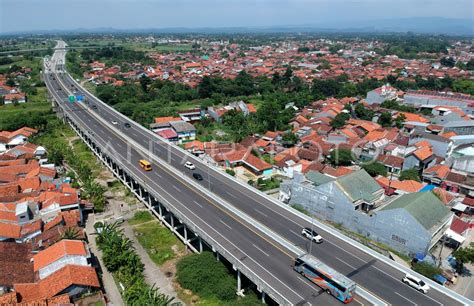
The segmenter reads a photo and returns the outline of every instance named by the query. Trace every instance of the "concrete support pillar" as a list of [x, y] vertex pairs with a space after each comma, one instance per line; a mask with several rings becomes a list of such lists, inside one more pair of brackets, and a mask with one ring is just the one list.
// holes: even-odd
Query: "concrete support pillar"
[[171, 213], [170, 220], [170, 224], [173, 230], [175, 230], [174, 223], [174, 218], [172, 214]]
[[162, 219], [163, 217], [162, 206], [160, 202], [159, 204], [158, 206], [159, 212], [159, 214]]
[[266, 293], [262, 291], [262, 294], [261, 299], [262, 303], [264, 303], [265, 305], [266, 301], [265, 303]]
[[218, 252], [216, 252], [216, 260], [219, 261], [220, 261], [220, 257]]
[[203, 251], [203, 246], [202, 239], [199, 235], [198, 239], [199, 243], [199, 252], [202, 253]]
[[143, 199], [142, 190], [142, 188], [139, 184], [138, 189], [140, 198]]
[[242, 297], [246, 296], [244, 295], [244, 291], [241, 287], [241, 274], [240, 270], [237, 269], [237, 289], [236, 294], [241, 297]]
[[187, 229], [186, 225], [183, 226], [184, 234], [185, 243], [186, 245], [188, 244], [188, 240]]

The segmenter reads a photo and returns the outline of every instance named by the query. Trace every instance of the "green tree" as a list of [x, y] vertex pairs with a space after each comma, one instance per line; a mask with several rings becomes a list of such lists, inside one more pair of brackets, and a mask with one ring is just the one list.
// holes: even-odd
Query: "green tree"
[[427, 277], [428, 278], [433, 279], [434, 276], [438, 274], [441, 274], [442, 270], [439, 268], [428, 263], [424, 262], [418, 262], [413, 265], [413, 270]]
[[298, 139], [297, 135], [291, 132], [287, 132], [282, 135], [282, 141], [284, 146], [287, 147], [291, 147], [295, 145], [297, 143], [299, 139]]
[[467, 247], [461, 247], [454, 251], [453, 254], [459, 264], [457, 268], [457, 270], [460, 274], [463, 270], [464, 266], [464, 264], [470, 263], [474, 263], [474, 242], [471, 242], [469, 246]]
[[352, 164], [353, 160], [352, 152], [350, 150], [346, 149], [336, 149], [332, 151], [331, 150], [329, 161], [330, 159], [331, 164], [335, 165], [336, 166], [347, 166]]
[[404, 121], [405, 123], [406, 117], [403, 113], [401, 113], [396, 117], [395, 122], [395, 124], [397, 128], [402, 128], [403, 126]]
[[419, 182], [420, 182], [420, 176], [418, 170], [417, 170], [414, 168], [410, 169], [409, 169], [401, 171], [399, 178], [401, 181], [406, 180], [413, 180]]
[[374, 111], [371, 110], [366, 108], [363, 104], [359, 103], [357, 104], [356, 105], [354, 111], [355, 111], [355, 115], [360, 119], [364, 120], [368, 120], [368, 121], [372, 120], [372, 119], [374, 115]]
[[347, 120], [350, 119], [350, 115], [344, 112], [341, 112], [334, 117], [330, 123], [330, 125], [334, 128], [339, 128], [343, 127], [346, 123]]
[[47, 154], [49, 162], [53, 163], [58, 166], [62, 165], [63, 159], [64, 161], [64, 156], [62, 148], [59, 146], [54, 146], [49, 150]]
[[442, 57], [440, 61], [441, 65], [448, 67], [454, 67], [456, 62], [455, 61], [452, 57]]
[[474, 70], [474, 58], [471, 58], [466, 64], [466, 68], [464, 69], [469, 70]]
[[152, 82], [152, 81], [149, 77], [144, 75], [140, 79], [140, 84], [142, 88], [142, 89], [144, 92], [148, 92], [148, 87]]
[[8, 78], [5, 84], [8, 86], [13, 87], [16, 85], [14, 79], [12, 78]]
[[456, 92], [466, 93], [472, 95], [474, 95], [474, 81], [458, 79], [454, 81], [452, 85], [452, 89]]
[[61, 237], [63, 239], [76, 240], [80, 239], [80, 234], [78, 229], [74, 227], [68, 227], [64, 232]]
[[374, 163], [370, 163], [362, 165], [362, 167], [367, 173], [373, 177], [375, 177], [379, 175], [383, 176], [387, 176], [387, 171], [384, 165], [378, 162], [372, 162]]
[[383, 112], [380, 116], [378, 120], [379, 125], [380, 124], [384, 127], [390, 127], [392, 124], [392, 117], [390, 113], [388, 112]]

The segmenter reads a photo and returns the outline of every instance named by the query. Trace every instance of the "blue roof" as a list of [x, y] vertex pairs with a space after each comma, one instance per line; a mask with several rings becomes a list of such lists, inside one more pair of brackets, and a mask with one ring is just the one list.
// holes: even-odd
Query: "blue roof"
[[427, 185], [425, 186], [420, 190], [418, 191], [420, 192], [424, 192], [433, 190], [433, 189], [437, 187], [434, 185]]

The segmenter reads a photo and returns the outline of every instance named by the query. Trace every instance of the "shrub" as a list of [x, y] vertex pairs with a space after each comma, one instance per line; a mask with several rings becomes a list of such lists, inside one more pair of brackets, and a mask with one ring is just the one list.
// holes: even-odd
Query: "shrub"
[[195, 254], [182, 258], [177, 264], [176, 278], [182, 287], [190, 290], [202, 297], [209, 298], [216, 298], [222, 301], [229, 301], [235, 299], [235, 294], [236, 280], [228, 272], [227, 268], [221, 263], [217, 261], [212, 253], [208, 252], [204, 252], [200, 254]]
[[418, 182], [420, 182], [420, 177], [418, 172], [416, 169], [412, 168], [413, 169], [409, 169], [401, 171], [399, 179], [402, 181], [405, 180], [414, 180]]
[[373, 162], [375, 163], [371, 163], [363, 165], [362, 167], [367, 173], [373, 177], [374, 177], [378, 176], [376, 175], [387, 176], [387, 171], [384, 165], [378, 162]]
[[226, 172], [227, 173], [232, 176], [235, 176], [235, 171], [231, 169], [227, 169], [225, 170]]
[[441, 273], [442, 272], [441, 269], [427, 263], [423, 262], [418, 262], [413, 265], [413, 270], [431, 279], [436, 275]]

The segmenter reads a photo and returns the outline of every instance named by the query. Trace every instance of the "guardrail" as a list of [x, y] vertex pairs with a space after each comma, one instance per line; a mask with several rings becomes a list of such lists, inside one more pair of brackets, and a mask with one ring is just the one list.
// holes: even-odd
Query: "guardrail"
[[[466, 305], [473, 305], [474, 302], [463, 296], [404, 266], [390, 259], [360, 243], [346, 236], [337, 230], [288, 206], [283, 203], [248, 185], [241, 182], [235, 178], [228, 175], [211, 165], [206, 164], [201, 160], [187, 151], [177, 146], [172, 145], [169, 141], [163, 138], [127, 117], [96, 97], [85, 88], [80, 85], [74, 78], [67, 74], [76, 87], [80, 88], [102, 104], [101, 105], [113, 112], [117, 116], [130, 123], [144, 132], [148, 134], [153, 138], [155, 137], [165, 143], [168, 143], [174, 149], [185, 155], [191, 159], [205, 167], [209, 167], [213, 170], [215, 174], [224, 176], [250, 191], [255, 193], [268, 200], [303, 220], [310, 223], [312, 222], [317, 226], [336, 237], [382, 262], [403, 273], [408, 273], [413, 274], [422, 279], [434, 289]], [[218, 195], [212, 194], [213, 198]]]

